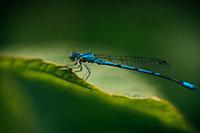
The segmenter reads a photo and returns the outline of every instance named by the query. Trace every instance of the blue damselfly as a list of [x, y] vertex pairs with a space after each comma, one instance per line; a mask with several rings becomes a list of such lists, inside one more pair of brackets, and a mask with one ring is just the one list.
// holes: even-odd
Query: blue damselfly
[[86, 81], [89, 76], [90, 76], [91, 72], [90, 70], [85, 63], [95, 63], [99, 65], [104, 65], [116, 67], [131, 70], [136, 71], [138, 72], [147, 74], [162, 78], [172, 81], [178, 84], [191, 90], [196, 90], [197, 88], [195, 85], [185, 81], [179, 80], [170, 76], [163, 74], [159, 72], [153, 71], [153, 69], [155, 66], [159, 68], [167, 68], [170, 66], [169, 65], [165, 60], [159, 59], [142, 57], [122, 56], [111, 56], [96, 54], [91, 53], [93, 52], [81, 53], [80, 53], [76, 51], [69, 53], [69, 57], [73, 62], [74, 63], [70, 66], [73, 68], [76, 68], [76, 71], [74, 72], [78, 72], [82, 71], [82, 65], [83, 67], [84, 65], [88, 72], [86, 76], [85, 77]]

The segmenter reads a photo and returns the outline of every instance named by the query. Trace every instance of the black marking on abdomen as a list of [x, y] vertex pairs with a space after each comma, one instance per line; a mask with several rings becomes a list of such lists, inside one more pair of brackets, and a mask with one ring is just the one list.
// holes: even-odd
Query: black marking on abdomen
[[117, 64], [117, 66], [121, 68], [122, 66], [123, 65]]

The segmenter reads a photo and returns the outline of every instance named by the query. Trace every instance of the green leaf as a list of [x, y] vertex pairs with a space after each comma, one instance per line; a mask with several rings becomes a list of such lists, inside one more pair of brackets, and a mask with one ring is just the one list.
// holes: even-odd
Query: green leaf
[[89, 132], [117, 133], [144, 132], [195, 132], [185, 120], [181, 113], [171, 104], [168, 101], [160, 99], [156, 97], [146, 98], [138, 98], [115, 95], [108, 94], [81, 79], [72, 72], [70, 68], [63, 70], [59, 68], [59, 65], [45, 62], [40, 59], [29, 59], [6, 57], [0, 57], [0, 63], [1, 75], [0, 79], [1, 83], [1, 106], [0, 104], [1, 119], [0, 123], [2, 132], [37, 133]]

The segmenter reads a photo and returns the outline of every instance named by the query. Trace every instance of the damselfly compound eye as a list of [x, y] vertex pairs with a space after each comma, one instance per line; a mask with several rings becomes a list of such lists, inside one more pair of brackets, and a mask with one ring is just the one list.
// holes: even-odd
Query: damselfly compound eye
[[74, 52], [72, 52], [67, 56], [69, 57], [71, 61], [75, 61], [75, 57]]

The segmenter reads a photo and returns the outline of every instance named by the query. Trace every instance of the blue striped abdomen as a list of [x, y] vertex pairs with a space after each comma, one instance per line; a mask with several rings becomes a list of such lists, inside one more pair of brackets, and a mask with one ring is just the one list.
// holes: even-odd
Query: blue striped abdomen
[[160, 74], [162, 73], [154, 72], [149, 70], [138, 68], [131, 66], [122, 65], [110, 62], [104, 61], [102, 60], [103, 62], [99, 64], [103, 65], [107, 65], [121, 68], [126, 69], [137, 71], [143, 73], [152, 75], [166, 79], [177, 83], [183, 86], [184, 87], [185, 87], [191, 90], [197, 90], [197, 87], [195, 85], [188, 82], [179, 80], [165, 75]]

